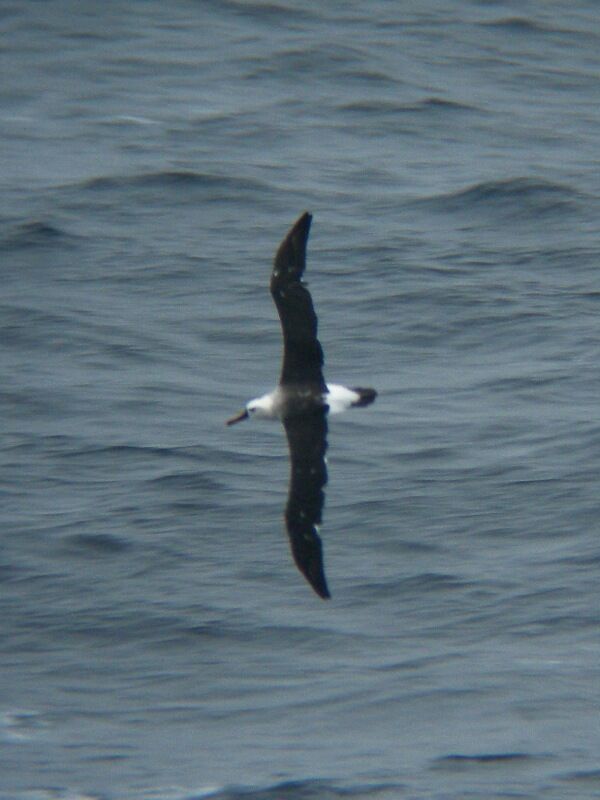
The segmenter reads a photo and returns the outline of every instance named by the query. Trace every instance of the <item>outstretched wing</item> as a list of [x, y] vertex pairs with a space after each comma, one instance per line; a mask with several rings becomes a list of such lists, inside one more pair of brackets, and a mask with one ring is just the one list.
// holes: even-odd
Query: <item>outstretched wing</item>
[[317, 337], [317, 320], [310, 293], [301, 281], [306, 263], [306, 248], [312, 217], [309, 213], [305, 212], [297, 221], [282, 242], [276, 254], [270, 284], [271, 293], [279, 314], [283, 331], [284, 349], [282, 370], [280, 380], [281, 385], [303, 384], [310, 388], [325, 391], [326, 387], [322, 372], [324, 359], [321, 345]]
[[321, 540], [316, 529], [321, 521], [325, 497], [324, 488], [327, 482], [327, 471], [325, 457], [327, 446], [327, 407], [323, 406], [305, 414], [287, 417], [283, 422], [288, 440], [291, 463], [291, 472], [285, 518], [293, 556], [296, 564], [318, 595], [324, 599], [330, 596], [324, 572]]

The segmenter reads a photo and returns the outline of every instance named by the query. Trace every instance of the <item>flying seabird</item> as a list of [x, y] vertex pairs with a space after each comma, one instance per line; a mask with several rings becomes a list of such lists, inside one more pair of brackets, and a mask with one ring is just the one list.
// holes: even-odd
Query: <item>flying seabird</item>
[[251, 417], [280, 420], [285, 428], [290, 452], [291, 472], [285, 518], [293, 556], [296, 564], [320, 598], [330, 597], [324, 572], [321, 540], [318, 534], [324, 502], [324, 487], [327, 482], [326, 452], [327, 448], [327, 415], [341, 412], [351, 407], [367, 406], [375, 400], [377, 393], [373, 388], [348, 388], [335, 384], [326, 384], [322, 372], [324, 360], [322, 347], [317, 337], [317, 319], [310, 294], [302, 280], [306, 259], [306, 247], [312, 216], [305, 211], [290, 230], [277, 250], [270, 282], [270, 290], [280, 318], [284, 342], [283, 361], [279, 384], [274, 391], [248, 402], [242, 412], [227, 421], [228, 426]]

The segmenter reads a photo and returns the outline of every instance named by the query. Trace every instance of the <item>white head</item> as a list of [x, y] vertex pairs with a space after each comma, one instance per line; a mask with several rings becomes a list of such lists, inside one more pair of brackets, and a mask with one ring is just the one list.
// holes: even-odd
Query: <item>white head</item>
[[229, 426], [253, 416], [260, 418], [273, 419], [277, 417], [274, 407], [274, 398], [273, 394], [267, 394], [249, 401], [242, 412], [231, 418], [225, 423]]

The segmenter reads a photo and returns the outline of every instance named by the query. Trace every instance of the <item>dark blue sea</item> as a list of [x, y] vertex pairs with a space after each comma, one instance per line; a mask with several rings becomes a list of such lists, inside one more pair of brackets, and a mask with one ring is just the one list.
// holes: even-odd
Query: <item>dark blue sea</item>
[[[0, 799], [13, 800], [553, 800], [600, 798], [600, 5], [594, 0], [428, 0], [421, 2], [334, 0], [4, 0], [0, 13]], [[330, 421], [327, 500], [322, 530], [331, 602], [318, 599], [292, 563], [284, 525], [289, 463], [285, 435], [279, 423], [224, 424], [247, 400], [273, 388], [280, 369], [281, 333], [267, 283], [276, 246], [304, 209], [314, 214], [307, 269], [330, 381], [378, 388], [377, 404]]]

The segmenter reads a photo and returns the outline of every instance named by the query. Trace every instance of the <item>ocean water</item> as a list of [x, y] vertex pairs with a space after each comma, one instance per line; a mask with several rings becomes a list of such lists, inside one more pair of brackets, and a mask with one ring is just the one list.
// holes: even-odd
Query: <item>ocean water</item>
[[[600, 9], [595, 0], [385, 2], [270, 0], [25, 1], [1, 3], [0, 172], [0, 799], [4, 800], [339, 800], [459, 800], [600, 798], [600, 168]], [[292, 564], [283, 524], [288, 475], [287, 442], [279, 425], [255, 423], [226, 429], [223, 422], [247, 400], [271, 388], [279, 373], [281, 336], [267, 285], [274, 248], [305, 208], [314, 214], [307, 275], [319, 317], [328, 380], [377, 387], [378, 403], [331, 421], [329, 440], [329, 482], [322, 534], [332, 601], [319, 601]]]

